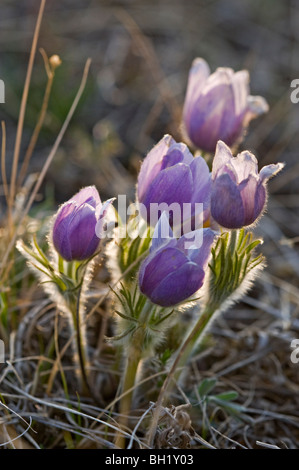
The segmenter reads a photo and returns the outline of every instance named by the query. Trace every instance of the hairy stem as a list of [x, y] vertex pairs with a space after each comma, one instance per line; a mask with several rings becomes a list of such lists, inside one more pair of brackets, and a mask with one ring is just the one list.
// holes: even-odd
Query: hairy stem
[[194, 348], [203, 336], [213, 316], [218, 310], [218, 305], [212, 305], [206, 307], [204, 311], [186, 338], [178, 352], [177, 355], [165, 380], [159, 394], [148, 435], [148, 443], [149, 447], [152, 447], [155, 434], [163, 402], [166, 397], [167, 392], [169, 393], [170, 384], [174, 379], [178, 379]]
[[[123, 377], [122, 390], [122, 397], [120, 401], [120, 415], [119, 424], [121, 429], [125, 428], [128, 423], [130, 410], [131, 410], [134, 391], [134, 387], [136, 383], [136, 379], [138, 368], [144, 353], [144, 345], [146, 333], [146, 324], [151, 312], [152, 306], [151, 302], [146, 302], [139, 318], [139, 325], [130, 338], [128, 347], [126, 350], [126, 364]], [[123, 434], [119, 432], [116, 436], [115, 441], [115, 445], [121, 448], [125, 448], [125, 439]]]
[[[132, 403], [132, 401], [137, 372], [142, 356], [142, 352], [141, 345], [143, 341], [142, 339], [143, 335], [139, 335], [140, 337], [140, 345], [134, 345], [128, 349], [128, 356], [127, 358], [122, 389], [123, 393], [123, 396], [120, 402], [120, 409], [119, 407], [120, 414], [119, 425], [122, 430], [127, 426]], [[116, 436], [115, 441], [115, 445], [120, 448], [125, 448], [125, 438], [123, 434], [119, 432]], [[126, 392], [130, 390], [127, 394]]]
[[89, 386], [87, 374], [86, 370], [87, 356], [84, 339], [82, 335], [82, 325], [80, 313], [80, 302], [82, 286], [81, 285], [78, 292], [75, 313], [73, 316], [74, 325], [76, 332], [76, 338], [77, 350], [78, 356], [82, 382], [81, 386], [82, 390], [82, 394], [87, 392], [91, 395], [91, 391]]

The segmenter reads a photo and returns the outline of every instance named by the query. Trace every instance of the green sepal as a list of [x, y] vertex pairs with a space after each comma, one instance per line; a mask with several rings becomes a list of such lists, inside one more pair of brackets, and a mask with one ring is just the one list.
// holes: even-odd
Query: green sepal
[[[131, 219], [128, 223], [127, 228], [127, 233], [126, 237], [121, 239], [119, 246], [118, 262], [120, 269], [122, 273], [129, 271], [129, 273], [123, 277], [125, 281], [131, 281], [135, 277], [139, 267], [139, 263], [136, 263], [136, 260], [142, 259], [142, 255], [144, 255], [148, 252], [151, 242], [151, 237], [153, 229], [147, 226], [146, 222], [144, 221], [141, 226], [141, 232], [135, 237], [131, 237], [129, 233], [133, 231], [135, 219]], [[133, 264], [135, 264], [134, 269], [129, 269]]]
[[225, 232], [219, 237], [214, 248], [211, 249], [210, 273], [209, 292], [211, 301], [218, 305], [231, 296], [241, 285], [248, 276], [252, 270], [262, 264], [264, 258], [260, 253], [257, 257], [254, 251], [257, 246], [262, 243], [262, 240], [253, 240], [253, 235], [250, 231], [246, 233], [244, 229], [237, 230], [239, 231]]
[[128, 346], [134, 341], [136, 336], [142, 331], [144, 338], [142, 349], [148, 352], [148, 348], [157, 344], [163, 336], [165, 328], [169, 326], [175, 310], [172, 308], [161, 307], [149, 301], [149, 299], [140, 292], [137, 281], [128, 288], [125, 283], [120, 283], [120, 288], [117, 290], [111, 289], [115, 296], [120, 307], [114, 310], [118, 318], [117, 325], [117, 334], [110, 339], [114, 341], [120, 340], [125, 341]]

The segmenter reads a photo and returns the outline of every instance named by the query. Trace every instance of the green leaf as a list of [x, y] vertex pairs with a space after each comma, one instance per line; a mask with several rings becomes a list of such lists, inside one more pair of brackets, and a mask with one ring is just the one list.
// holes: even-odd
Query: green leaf
[[217, 382], [217, 379], [215, 378], [206, 378], [208, 379], [204, 379], [200, 384], [198, 390], [199, 395], [203, 398], [208, 395], [210, 391], [214, 388]]
[[171, 349], [168, 348], [166, 349], [162, 352], [160, 356], [160, 360], [163, 365], [166, 365], [167, 362], [170, 358], [173, 352]]
[[118, 341], [122, 339], [128, 335], [136, 329], [135, 326], [132, 326], [130, 327], [122, 333], [118, 335], [111, 337], [106, 337], [105, 335], [105, 340], [106, 342], [113, 341]]
[[167, 313], [163, 316], [160, 315], [157, 320], [154, 316], [154, 318], [153, 325], [156, 326], [164, 322], [176, 311], [173, 308], [171, 311]]
[[114, 312], [122, 318], [129, 321], [133, 321], [137, 322], [138, 321], [134, 318], [127, 315], [126, 315], [118, 310], [114, 310], [116, 311]]
[[35, 248], [40, 256], [40, 258], [37, 257], [35, 258], [49, 270], [52, 271], [54, 271], [49, 261], [43, 251], [39, 246], [36, 237], [36, 235], [34, 235], [33, 238], [33, 244]]
[[233, 391], [229, 391], [218, 394], [212, 397], [218, 400], [227, 401], [232, 401], [238, 398], [239, 395], [237, 391], [231, 390]]
[[8, 309], [7, 296], [6, 292], [0, 292], [0, 322], [6, 329], [8, 325]]
[[232, 403], [231, 401], [223, 400], [217, 398], [212, 396], [213, 397], [209, 397], [209, 402], [213, 402], [226, 411], [230, 414], [233, 415], [239, 415], [240, 413], [244, 413], [247, 411], [245, 407], [241, 405], [236, 403]]
[[255, 247], [262, 243], [261, 240], [256, 240], [254, 241], [247, 246], [245, 250], [247, 252], [245, 253], [250, 253]]
[[249, 273], [263, 261], [263, 255], [256, 256], [254, 253], [255, 248], [263, 241], [259, 240], [253, 240], [253, 235], [251, 232], [245, 233], [244, 229], [236, 231], [224, 232], [218, 239], [216, 245], [211, 251], [211, 260], [209, 265], [211, 270], [210, 283], [210, 297], [215, 303], [219, 305], [227, 299], [241, 284]]

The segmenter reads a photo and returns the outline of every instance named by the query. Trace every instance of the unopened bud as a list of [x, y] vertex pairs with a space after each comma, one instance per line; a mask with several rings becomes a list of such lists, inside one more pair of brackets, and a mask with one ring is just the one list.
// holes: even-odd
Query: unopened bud
[[54, 70], [61, 65], [62, 62], [60, 58], [56, 53], [49, 58], [49, 62], [52, 69], [53, 70]]

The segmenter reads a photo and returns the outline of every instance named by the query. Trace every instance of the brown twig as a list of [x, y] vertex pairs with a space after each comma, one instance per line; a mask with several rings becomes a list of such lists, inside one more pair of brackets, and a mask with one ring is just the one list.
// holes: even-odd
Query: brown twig
[[34, 201], [43, 181], [51, 163], [55, 155], [65, 133], [76, 109], [85, 87], [91, 62], [90, 57], [86, 62], [81, 82], [78, 90], [70, 109], [59, 133], [49, 154], [40, 174], [25, 208], [17, 226], [14, 234], [11, 239], [1, 263], [0, 272], [0, 278], [6, 266], [9, 256], [19, 234], [19, 231]]
[[33, 39], [26, 76], [21, 103], [18, 123], [15, 143], [11, 176], [10, 184], [10, 188], [9, 207], [12, 208], [15, 196], [17, 172], [19, 159], [22, 136], [23, 131], [24, 121], [25, 114], [28, 96], [34, 61], [40, 29], [41, 24], [46, 1], [47, 0], [41, 0], [40, 7], [37, 20], [35, 29]]
[[8, 204], [9, 194], [7, 178], [6, 171], [6, 129], [5, 122], [1, 121], [2, 136], [1, 153], [1, 173], [3, 185], [3, 189], [7, 204]]
[[43, 58], [48, 79], [39, 116], [31, 138], [27, 149], [24, 158], [19, 174], [17, 185], [19, 187], [21, 186], [26, 174], [29, 164], [31, 158], [39, 136], [42, 127], [45, 119], [54, 78], [56, 72], [49, 65], [49, 60], [44, 50], [41, 47], [40, 52]]

